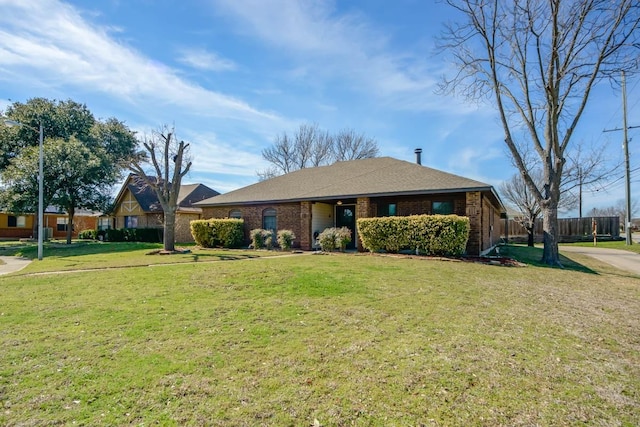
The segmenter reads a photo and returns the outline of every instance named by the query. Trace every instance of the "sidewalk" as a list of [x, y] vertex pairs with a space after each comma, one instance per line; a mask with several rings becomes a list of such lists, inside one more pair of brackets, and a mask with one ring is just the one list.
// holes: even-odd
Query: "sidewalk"
[[566, 252], [583, 254], [592, 257], [609, 264], [615, 267], [635, 274], [640, 276], [640, 254], [635, 253], [623, 250], [594, 247], [566, 246], [560, 245], [559, 248], [560, 253]]
[[0, 260], [5, 263], [0, 265], [0, 275], [12, 273], [20, 270], [27, 266], [31, 261], [30, 259], [21, 258], [13, 256], [0, 256]]

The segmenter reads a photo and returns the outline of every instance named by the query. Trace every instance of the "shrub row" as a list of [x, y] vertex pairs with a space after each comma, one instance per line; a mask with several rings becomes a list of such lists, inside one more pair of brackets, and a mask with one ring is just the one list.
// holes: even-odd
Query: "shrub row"
[[[273, 240], [274, 234], [272, 230], [258, 229], [254, 229], [250, 231], [251, 247], [254, 249], [271, 249], [273, 246]], [[276, 235], [277, 243], [282, 250], [290, 250], [293, 245], [293, 242], [296, 237], [292, 230], [283, 229], [285, 230], [279, 230]]]
[[357, 220], [358, 233], [364, 248], [372, 252], [383, 250], [394, 253], [404, 249], [409, 249], [432, 255], [455, 256], [464, 254], [468, 240], [470, 224], [468, 218], [455, 215], [417, 215], [405, 217], [361, 218]]
[[217, 247], [234, 248], [242, 246], [244, 235], [244, 220], [240, 219], [227, 218], [225, 219], [218, 219], [196, 220], [190, 222], [190, 227], [191, 233], [197, 245], [207, 248]]
[[331, 228], [327, 228], [320, 233], [317, 239], [322, 251], [329, 252], [338, 249], [344, 251], [348, 243], [352, 241], [351, 230], [346, 227], [337, 228], [333, 227]]

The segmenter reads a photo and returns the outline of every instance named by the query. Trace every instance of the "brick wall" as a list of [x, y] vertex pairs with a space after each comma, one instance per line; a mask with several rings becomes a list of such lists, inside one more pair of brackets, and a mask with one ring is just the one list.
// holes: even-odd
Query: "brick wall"
[[[249, 231], [263, 227], [262, 220], [263, 210], [271, 208], [276, 210], [276, 225], [278, 230], [287, 229], [292, 230], [296, 236], [293, 247], [301, 247], [301, 239], [304, 238], [310, 241], [309, 235], [311, 215], [309, 206], [308, 213], [302, 214], [301, 203], [288, 203], [286, 204], [269, 204], [246, 206], [214, 207], [204, 207], [202, 218], [206, 219], [213, 218], [228, 218], [231, 211], [240, 211], [241, 216], [245, 223], [244, 230], [244, 239], [247, 246], [250, 242]], [[302, 223], [309, 222], [307, 229], [303, 233], [302, 226]]]
[[469, 219], [470, 223], [470, 233], [467, 245], [467, 253], [476, 255], [480, 253], [482, 249], [483, 234], [482, 227], [482, 196], [480, 192], [468, 192], [466, 195], [466, 215]]

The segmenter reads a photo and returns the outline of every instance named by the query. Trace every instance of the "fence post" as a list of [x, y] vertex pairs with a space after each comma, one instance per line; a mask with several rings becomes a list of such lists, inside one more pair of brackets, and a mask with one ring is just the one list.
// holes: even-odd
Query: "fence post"
[[595, 247], [597, 244], [597, 223], [595, 218], [592, 218], [592, 225], [593, 241]]

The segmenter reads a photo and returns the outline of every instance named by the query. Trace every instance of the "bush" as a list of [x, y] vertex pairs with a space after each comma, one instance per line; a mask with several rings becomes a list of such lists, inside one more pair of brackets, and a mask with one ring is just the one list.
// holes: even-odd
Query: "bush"
[[320, 233], [317, 240], [321, 247], [322, 251], [330, 252], [336, 249], [344, 250], [349, 242], [351, 242], [351, 231], [347, 227], [337, 228], [333, 227], [331, 228], [327, 228]]
[[289, 250], [292, 248], [293, 242], [296, 237], [292, 230], [288, 230], [279, 230], [277, 233], [277, 240], [278, 244], [282, 250]]
[[85, 229], [87, 230], [83, 230], [78, 233], [78, 238], [82, 240], [97, 240], [98, 235], [98, 231], [97, 230], [89, 229]]
[[197, 245], [208, 248], [221, 246], [227, 248], [233, 248], [242, 246], [244, 235], [244, 220], [240, 219], [233, 219], [219, 219], [195, 220], [190, 222], [190, 227], [191, 233]]
[[273, 244], [273, 232], [270, 230], [258, 229], [254, 229], [250, 231], [251, 244], [254, 249], [271, 249]]
[[397, 252], [402, 249], [409, 249], [419, 251], [430, 255], [459, 256], [465, 252], [469, 234], [469, 218], [455, 215], [418, 215], [406, 217], [362, 218], [357, 220], [358, 232], [364, 248], [372, 252], [384, 250], [390, 252]]
[[122, 229], [111, 229], [105, 230], [104, 237], [105, 235], [105, 240], [113, 242], [124, 242], [122, 241], [138, 242], [161, 243], [163, 240], [163, 228], [124, 228]]

